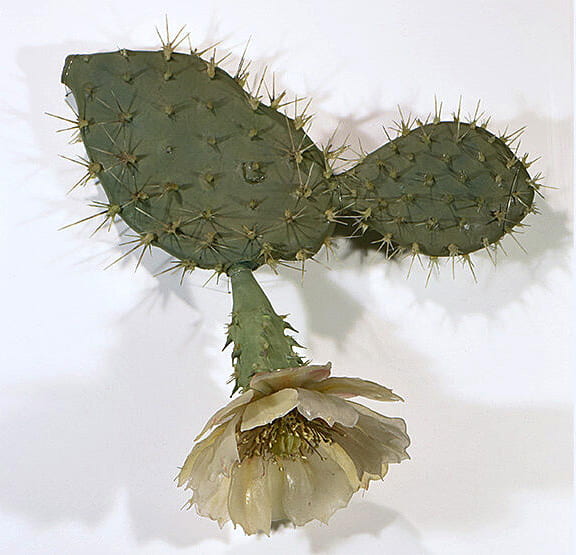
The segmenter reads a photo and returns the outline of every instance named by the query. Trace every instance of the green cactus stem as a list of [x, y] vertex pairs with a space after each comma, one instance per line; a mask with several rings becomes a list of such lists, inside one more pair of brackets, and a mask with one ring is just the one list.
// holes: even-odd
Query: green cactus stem
[[270, 302], [256, 280], [250, 268], [244, 264], [235, 264], [228, 271], [232, 286], [233, 306], [231, 322], [228, 326], [226, 346], [233, 344], [232, 356], [235, 384], [234, 391], [247, 388], [251, 378], [256, 373], [304, 365], [303, 359], [294, 352], [294, 347], [301, 347], [292, 336], [285, 334], [287, 330], [297, 331], [286, 321], [286, 317], [276, 314]]

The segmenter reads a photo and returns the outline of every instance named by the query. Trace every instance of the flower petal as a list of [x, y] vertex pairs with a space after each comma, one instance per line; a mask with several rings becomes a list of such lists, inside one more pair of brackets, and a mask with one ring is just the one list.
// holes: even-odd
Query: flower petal
[[336, 422], [348, 427], [354, 426], [358, 418], [358, 414], [352, 405], [348, 402], [336, 396], [328, 395], [314, 391], [298, 388], [298, 411], [309, 420], [317, 418], [321, 418], [331, 426]]
[[406, 449], [409, 445], [410, 441], [405, 431], [405, 424], [403, 420], [399, 418], [387, 418], [387, 421], [379, 421], [373, 418], [361, 415], [357, 424], [357, 428], [361, 430], [379, 446], [382, 456], [382, 461], [388, 463], [399, 463], [404, 460], [409, 458]]
[[390, 463], [397, 463], [410, 458], [406, 451], [410, 444], [410, 439], [406, 432], [406, 424], [404, 420], [400, 418], [391, 418], [380, 414], [362, 405], [352, 402], [350, 402], [361, 415], [358, 421], [357, 427], [379, 444], [382, 448], [385, 462]]
[[307, 387], [316, 391], [328, 394], [338, 395], [346, 398], [358, 396], [380, 401], [403, 401], [402, 397], [398, 396], [389, 389], [375, 382], [358, 378], [342, 377], [332, 377], [317, 383], [312, 384]]
[[229, 477], [232, 466], [239, 460], [239, 455], [237, 447], [236, 434], [236, 430], [240, 420], [240, 415], [237, 415], [225, 425], [225, 429], [223, 433], [214, 445], [214, 455], [210, 464], [211, 469], [210, 480], [223, 475]]
[[377, 445], [375, 441], [358, 428], [345, 428], [339, 424], [335, 424], [333, 430], [332, 439], [341, 446], [353, 462], [356, 468], [358, 479], [361, 481], [365, 473], [377, 475], [382, 471], [383, 456], [381, 447]]
[[316, 452], [305, 459], [285, 459], [282, 463], [285, 469], [283, 497], [283, 504], [287, 516], [295, 525], [302, 525], [314, 519], [319, 520], [326, 523], [336, 510], [346, 506], [355, 490], [351, 484], [344, 470], [331, 458], [322, 459]]
[[384, 478], [388, 471], [389, 465], [383, 462], [380, 472], [376, 474], [371, 474], [366, 472], [363, 474], [360, 486], [363, 489], [368, 489], [370, 481], [375, 480], [380, 480]]
[[251, 457], [246, 459], [234, 469], [230, 486], [228, 501], [228, 509], [232, 523], [241, 525], [246, 534], [254, 534], [260, 532], [270, 535], [272, 515], [270, 493], [263, 459], [259, 457]]
[[247, 391], [231, 401], [225, 406], [214, 414], [207, 422], [202, 430], [195, 439], [195, 442], [206, 433], [211, 428], [224, 422], [233, 416], [237, 410], [252, 401], [256, 394], [255, 391], [249, 390]]
[[293, 460], [289, 459], [282, 460], [283, 474], [282, 503], [286, 516], [296, 525], [302, 525], [315, 518], [311, 505], [313, 501], [314, 489], [312, 472], [308, 462], [301, 459]]
[[271, 516], [272, 522], [279, 521], [283, 521], [287, 519], [282, 503], [282, 491], [284, 478], [283, 469], [281, 470], [280, 466], [275, 459], [271, 459], [265, 462], [266, 467], [265, 471], [267, 475], [268, 485], [271, 503]]
[[199, 515], [218, 521], [219, 526], [222, 527], [230, 518], [228, 507], [228, 500], [231, 477], [223, 476], [216, 480], [203, 482], [198, 490], [194, 491], [193, 495], [189, 502], [189, 506], [196, 505], [196, 509]]
[[236, 443], [235, 431], [240, 419], [240, 415], [236, 415], [231, 421], [216, 428], [208, 438], [198, 443], [187, 460], [179, 477], [179, 486], [187, 480], [187, 488], [193, 490], [193, 494], [188, 506], [196, 505], [198, 514], [217, 520], [221, 528], [229, 520], [228, 505], [228, 496], [231, 477], [232, 472], [239, 459]]
[[358, 478], [356, 468], [353, 461], [347, 454], [345, 450], [336, 442], [332, 442], [331, 444], [322, 444], [317, 447], [320, 454], [326, 458], [331, 458], [343, 469], [354, 491], [358, 490], [360, 486], [360, 482]]
[[252, 378], [250, 384], [250, 388], [257, 390], [264, 394], [268, 394], [285, 388], [307, 386], [312, 383], [326, 379], [330, 374], [331, 362], [324, 365], [307, 365], [299, 367], [283, 369], [270, 372], [263, 372], [255, 374]]
[[178, 486], [182, 486], [187, 481], [187, 487], [195, 490], [199, 488], [203, 482], [214, 480], [222, 476], [228, 476], [232, 467], [239, 459], [236, 441], [236, 429], [241, 415], [237, 415], [231, 421], [218, 427], [205, 439], [197, 443], [187, 458], [178, 476]]
[[260, 426], [267, 424], [280, 417], [285, 415], [297, 406], [298, 402], [298, 392], [294, 389], [283, 389], [249, 404], [244, 411], [242, 419], [241, 431], [245, 431]]
[[177, 477], [179, 487], [181, 486], [191, 478], [195, 466], [199, 458], [204, 463], [208, 462], [212, 459], [214, 452], [214, 444], [225, 430], [225, 425], [217, 428], [206, 438], [195, 445], [185, 461]]

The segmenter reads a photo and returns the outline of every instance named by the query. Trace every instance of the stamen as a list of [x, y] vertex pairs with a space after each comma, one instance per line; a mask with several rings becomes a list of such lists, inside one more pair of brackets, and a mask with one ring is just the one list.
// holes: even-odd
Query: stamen
[[237, 434], [237, 442], [239, 450], [240, 461], [255, 456], [276, 460], [285, 458], [296, 459], [304, 459], [322, 443], [331, 443], [330, 428], [327, 423], [320, 419], [308, 420], [295, 409], [284, 416], [266, 425], [257, 427]]

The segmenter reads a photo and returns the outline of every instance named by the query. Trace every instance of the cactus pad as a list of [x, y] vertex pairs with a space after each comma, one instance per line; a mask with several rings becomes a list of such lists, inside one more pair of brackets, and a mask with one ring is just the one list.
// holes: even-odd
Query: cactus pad
[[360, 231], [376, 231], [383, 237], [380, 241], [387, 249], [408, 251], [414, 254], [424, 254], [434, 257], [464, 255], [496, 243], [532, 210], [536, 184], [528, 173], [526, 160], [518, 158], [509, 147], [509, 137], [498, 137], [475, 123], [465, 123], [457, 120], [449, 122], [436, 121], [410, 129], [403, 126], [398, 137], [368, 155], [356, 166], [339, 177], [343, 183], [350, 212], [355, 216]]
[[86, 165], [91, 177], [97, 176], [110, 202], [101, 214], [110, 219], [118, 214], [137, 234], [136, 247], [158, 246], [177, 258], [185, 268], [200, 267], [225, 271], [232, 264], [242, 262], [253, 268], [281, 260], [303, 260], [313, 255], [322, 245], [334, 225], [330, 217], [336, 207], [332, 184], [327, 179], [325, 157], [303, 130], [305, 119], [292, 119], [277, 110], [281, 99], [271, 98], [269, 107], [244, 90], [242, 76], [233, 77], [218, 67], [213, 59], [208, 61], [195, 54], [176, 53], [166, 45], [162, 51], [150, 52], [121, 50], [117, 52], [67, 56], [61, 80], [72, 90], [78, 109], [77, 127], [88, 154]]

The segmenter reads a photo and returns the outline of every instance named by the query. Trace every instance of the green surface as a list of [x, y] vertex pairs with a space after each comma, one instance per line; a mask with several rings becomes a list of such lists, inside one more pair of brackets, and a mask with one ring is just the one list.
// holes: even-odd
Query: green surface
[[292, 337], [285, 334], [286, 330], [294, 330], [283, 316], [278, 316], [248, 267], [241, 265], [234, 265], [229, 271], [233, 296], [233, 308], [231, 322], [228, 327], [227, 345], [234, 343], [232, 355], [235, 384], [234, 391], [245, 388], [249, 385], [250, 379], [257, 372], [270, 371], [285, 368], [302, 366], [304, 362], [293, 350], [298, 344]]
[[140, 237], [141, 244], [158, 246], [189, 265], [225, 271], [233, 263], [246, 262], [254, 268], [265, 263], [273, 265], [279, 260], [303, 260], [316, 253], [335, 225], [325, 213], [338, 203], [332, 185], [322, 175], [326, 166], [323, 154], [303, 131], [299, 122], [260, 102], [246, 92], [235, 78], [196, 55], [121, 50], [117, 52], [67, 56], [61, 80], [71, 89], [78, 107], [80, 135], [85, 145], [93, 173], [98, 177], [113, 208]]
[[462, 122], [439, 122], [424, 125], [404, 131], [401, 135], [365, 157], [359, 164], [339, 177], [344, 189], [344, 203], [355, 217], [358, 231], [377, 231], [382, 237], [382, 245], [390, 250], [401, 249], [433, 256], [451, 256], [470, 253], [498, 241], [525, 217], [532, 209], [535, 186], [522, 161], [517, 158], [504, 141], [482, 127]]

